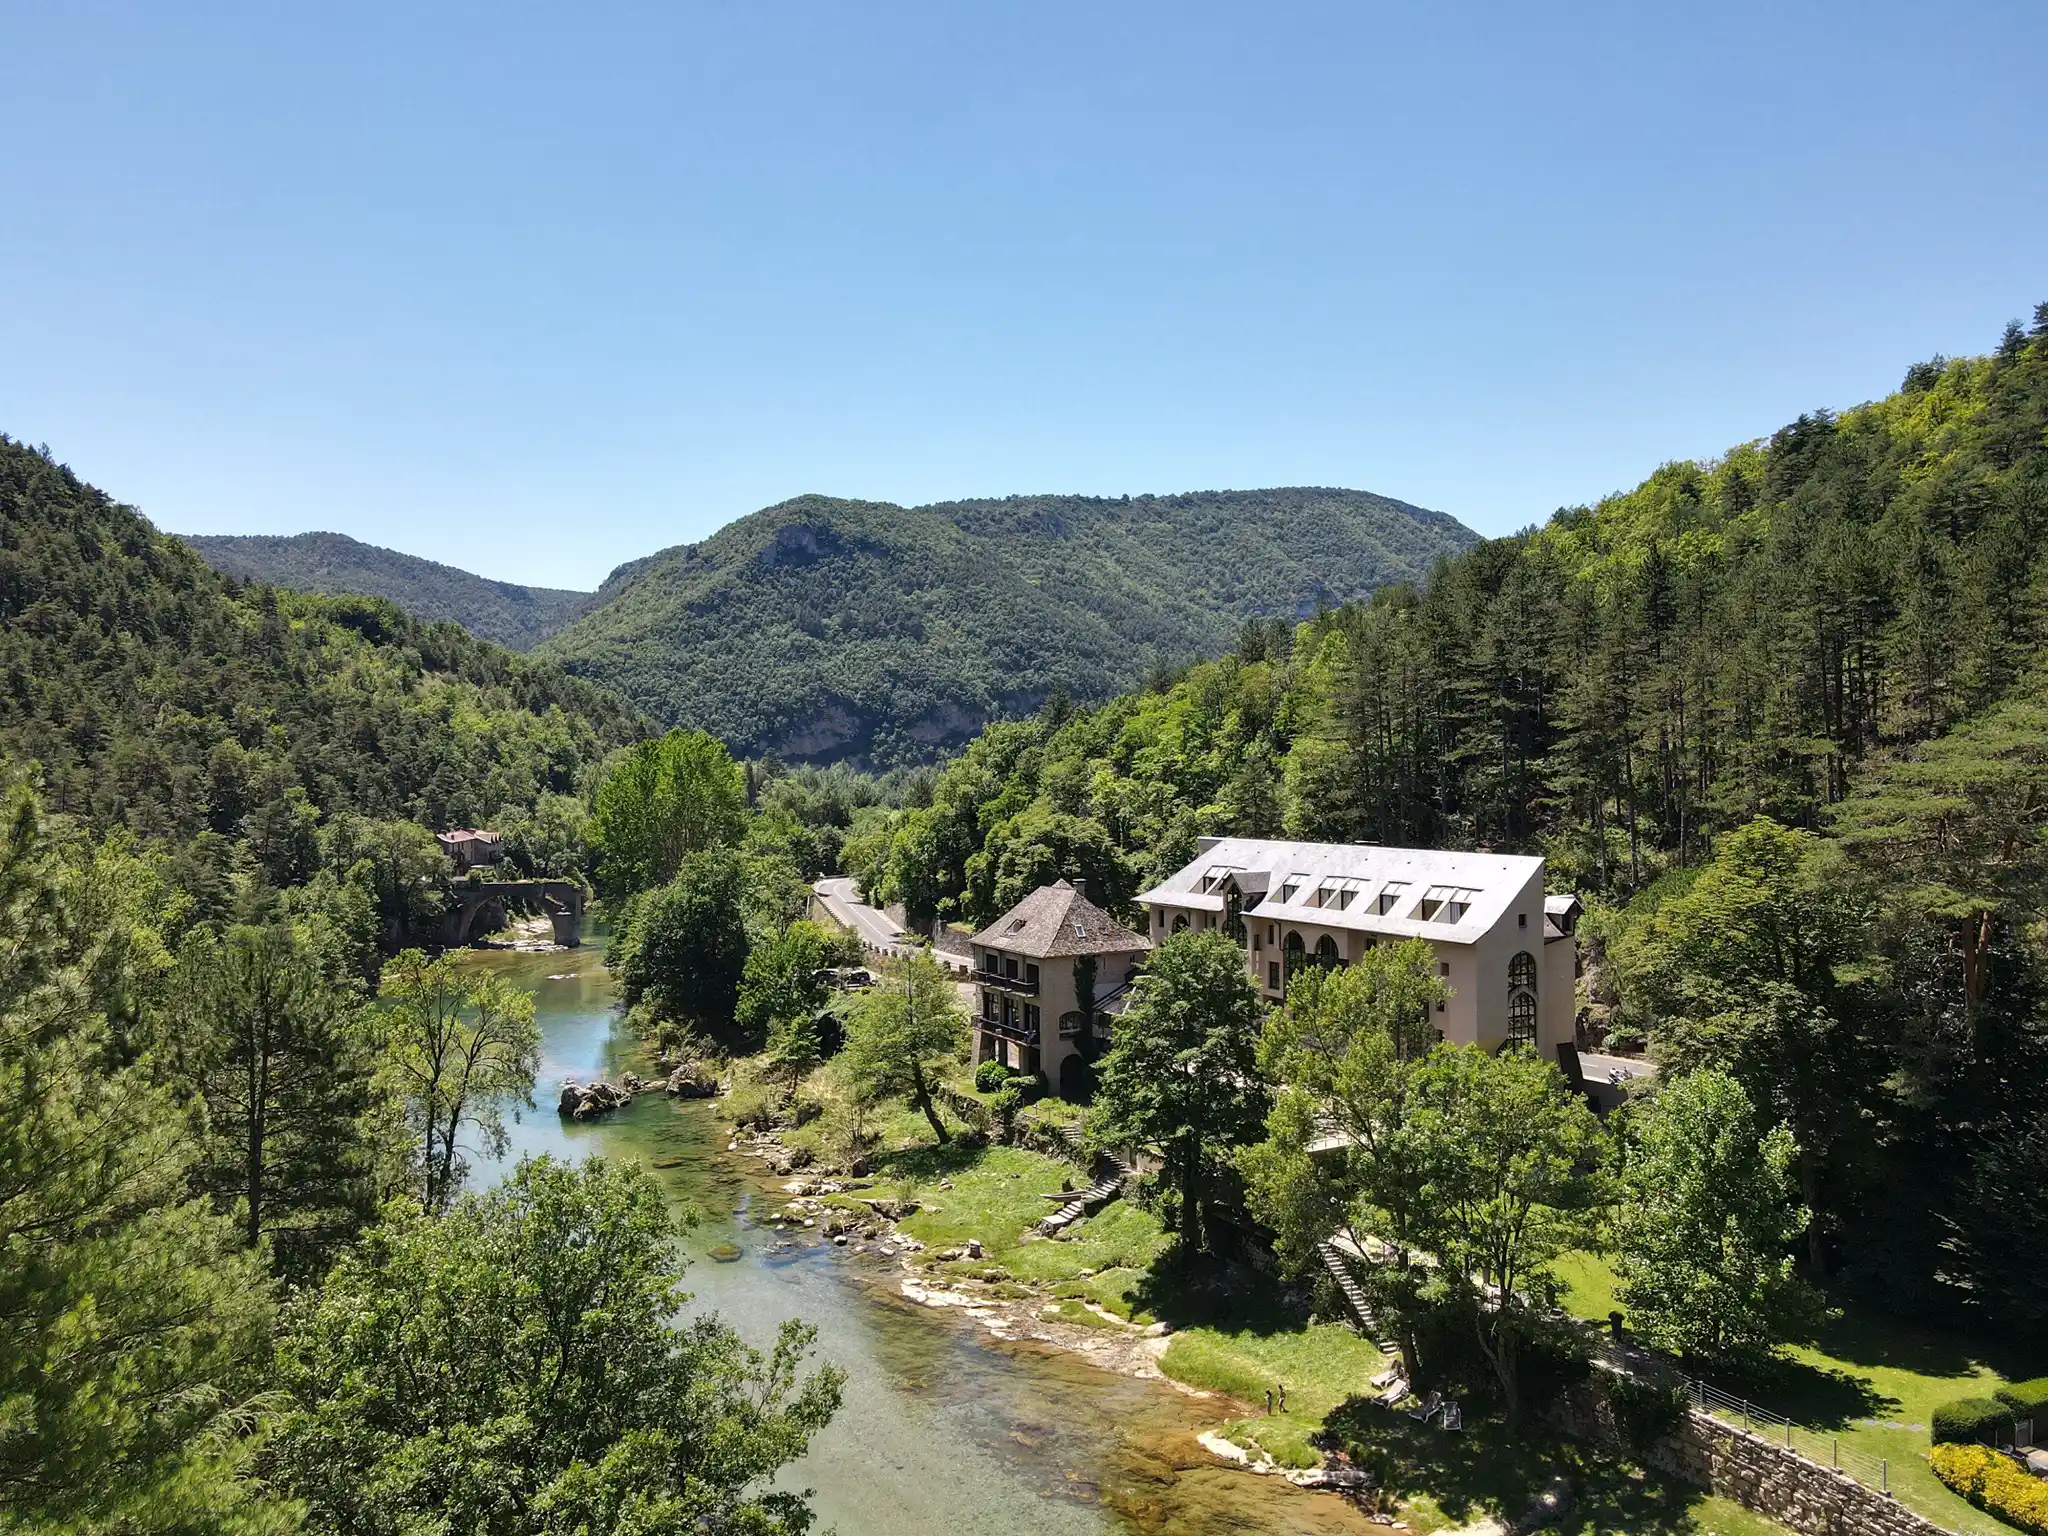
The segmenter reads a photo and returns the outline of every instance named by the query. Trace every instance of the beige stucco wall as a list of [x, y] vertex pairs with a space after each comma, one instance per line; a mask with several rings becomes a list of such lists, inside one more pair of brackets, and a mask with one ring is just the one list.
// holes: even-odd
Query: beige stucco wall
[[[1509, 1028], [1509, 967], [1516, 953], [1526, 951], [1537, 963], [1537, 1051], [1545, 1060], [1554, 1060], [1557, 1044], [1573, 1040], [1576, 1006], [1574, 994], [1575, 940], [1545, 943], [1544, 880], [1540, 865], [1509, 903], [1493, 928], [1458, 940], [1429, 938], [1451, 995], [1433, 1021], [1449, 1042], [1496, 1049], [1506, 1041]], [[1372, 936], [1306, 921], [1263, 921], [1256, 912], [1246, 914], [1246, 964], [1265, 998], [1277, 1002], [1284, 993], [1269, 985], [1269, 964], [1283, 960], [1287, 934], [1300, 933], [1305, 950], [1312, 955], [1325, 935], [1334, 939], [1343, 962], [1356, 962]], [[1150, 910], [1151, 936], [1156, 944], [1171, 934], [1178, 910], [1163, 902]], [[1185, 910], [1192, 931], [1214, 931], [1221, 923], [1219, 914]]]
[[[1076, 985], [1076, 961], [1068, 956], [1036, 961], [1017, 956], [1019, 972], [1024, 975], [1026, 965], [1037, 964], [1040, 988], [1035, 998], [1017, 997], [1018, 1004], [1033, 1003], [1040, 1009], [1040, 1037], [1038, 1069], [1044, 1073], [1051, 1091], [1058, 1093], [1064, 1059], [1080, 1052], [1075, 1040], [1060, 1037], [1059, 1025], [1062, 1014], [1080, 1011]], [[1016, 1065], [1017, 1044], [994, 1034], [981, 1035], [980, 1024], [986, 995], [1002, 996], [996, 989], [977, 986], [975, 1024], [978, 1037], [975, 1060], [1000, 1059]], [[1098, 986], [1120, 982], [1128, 976], [1137, 953], [1114, 953], [1096, 956], [1096, 979]], [[986, 947], [978, 953], [994, 958], [999, 963], [1005, 952]], [[1005, 1045], [1011, 1048], [1007, 1056], [1001, 1049]]]

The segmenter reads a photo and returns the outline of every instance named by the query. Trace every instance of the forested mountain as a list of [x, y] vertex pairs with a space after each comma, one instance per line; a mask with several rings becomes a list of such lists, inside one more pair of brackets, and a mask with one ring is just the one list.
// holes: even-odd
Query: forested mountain
[[217, 570], [240, 579], [324, 595], [360, 595], [390, 599], [416, 618], [457, 623], [474, 636], [523, 653], [582, 613], [594, 599], [591, 593], [524, 586], [480, 577], [469, 572], [329, 532], [309, 532], [291, 536], [183, 535], [183, 539]]
[[963, 742], [991, 718], [1028, 712], [1055, 692], [1093, 701], [1140, 682], [1150, 668], [1216, 654], [1250, 615], [1300, 616], [1421, 575], [1477, 537], [1449, 517], [1362, 492], [1286, 489], [1134, 498], [1022, 497], [908, 507], [805, 496], [738, 520], [700, 544], [670, 549], [616, 570], [599, 594], [599, 606], [541, 648], [579, 673], [610, 685], [659, 718], [710, 730], [742, 754], [885, 764], [926, 761]]
[[639, 716], [614, 695], [546, 664], [514, 656], [447, 623], [425, 623], [373, 597], [317, 597], [237, 582], [210, 569], [195, 553], [40, 453], [0, 437], [0, 754], [40, 764], [48, 806], [101, 830], [122, 826], [215, 868], [253, 867], [279, 887], [309, 878], [317, 830], [344, 815], [442, 826], [470, 824], [579, 790], [586, 768], [644, 731]]
[[2048, 305], [1985, 357], [1915, 365], [1895, 395], [1838, 415], [1817, 411], [1710, 464], [1669, 464], [1632, 491], [1555, 515], [1541, 530], [1470, 549], [1429, 576], [1299, 625], [1249, 625], [1236, 654], [1086, 712], [1060, 707], [989, 729], [939, 776], [927, 807], [857, 814], [843, 862], [881, 896], [983, 923], [1042, 880], [1073, 873], [1114, 903], [1193, 856], [1197, 835], [1232, 833], [1545, 852], [1553, 886], [1596, 898], [1590, 1017], [1680, 1062], [1723, 1064], [1792, 1124], [1804, 1150], [1802, 1198], [1817, 1212], [1815, 1260], [1903, 1306], [1962, 1298], [1987, 1313], [2042, 1325], [2048, 1226], [2000, 1192], [2048, 1139], [2048, 980], [2038, 928], [2048, 864]]

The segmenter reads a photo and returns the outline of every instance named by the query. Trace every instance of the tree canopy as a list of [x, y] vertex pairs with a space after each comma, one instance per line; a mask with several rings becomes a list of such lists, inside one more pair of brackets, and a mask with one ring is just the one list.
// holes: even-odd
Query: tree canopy
[[1209, 1242], [1208, 1211], [1217, 1199], [1216, 1177], [1227, 1170], [1230, 1153], [1256, 1136], [1267, 1107], [1267, 1090], [1258, 1072], [1257, 1053], [1263, 1007], [1236, 944], [1225, 935], [1188, 932], [1170, 937], [1152, 954], [1134, 996], [1116, 1026], [1110, 1049], [1101, 1061], [1089, 1136], [1101, 1145], [1160, 1147], [1178, 1193], [1177, 1230], [1183, 1248], [1202, 1251]]
[[773, 1485], [838, 1409], [844, 1377], [836, 1368], [802, 1369], [814, 1336], [802, 1323], [784, 1323], [770, 1355], [757, 1354], [714, 1314], [678, 1320], [686, 1301], [678, 1229], [654, 1180], [636, 1167], [593, 1158], [574, 1168], [545, 1158], [527, 1161], [491, 1192], [466, 1197], [439, 1221], [400, 1205], [289, 1314], [280, 1347], [280, 1379], [293, 1401], [273, 1453], [280, 1483], [305, 1503], [311, 1531], [400, 1536], [427, 1529], [527, 1536], [613, 1531], [642, 1536], [798, 1536], [812, 1525], [805, 1496]]

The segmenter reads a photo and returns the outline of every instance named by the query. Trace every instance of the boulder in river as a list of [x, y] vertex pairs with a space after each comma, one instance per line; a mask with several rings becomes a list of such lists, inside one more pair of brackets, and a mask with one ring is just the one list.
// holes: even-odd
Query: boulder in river
[[701, 1063], [685, 1062], [675, 1067], [669, 1074], [665, 1084], [665, 1090], [671, 1097], [694, 1098], [707, 1098], [715, 1096], [718, 1090], [717, 1076]]

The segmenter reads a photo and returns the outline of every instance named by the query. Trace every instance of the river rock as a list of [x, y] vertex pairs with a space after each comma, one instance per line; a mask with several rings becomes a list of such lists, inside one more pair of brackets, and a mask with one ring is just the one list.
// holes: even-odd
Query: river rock
[[665, 1091], [669, 1096], [687, 1098], [707, 1098], [716, 1096], [718, 1088], [717, 1076], [699, 1062], [685, 1062], [674, 1068], [666, 1078]]
[[583, 1093], [581, 1085], [572, 1080], [565, 1080], [562, 1086], [558, 1102], [558, 1113], [564, 1116], [572, 1116], [580, 1106]]
[[1364, 1473], [1353, 1467], [1325, 1467], [1286, 1473], [1287, 1479], [1297, 1486], [1309, 1489], [1356, 1491], [1372, 1486], [1371, 1479]]

